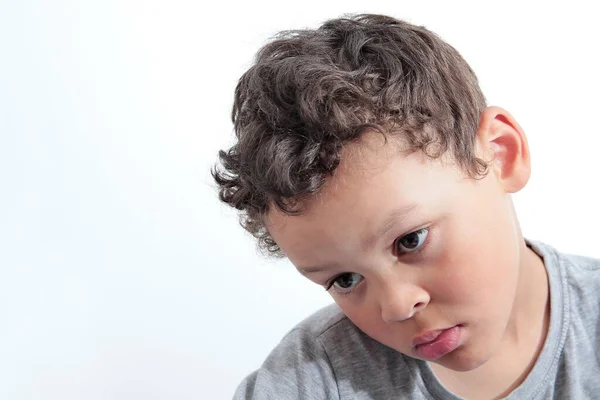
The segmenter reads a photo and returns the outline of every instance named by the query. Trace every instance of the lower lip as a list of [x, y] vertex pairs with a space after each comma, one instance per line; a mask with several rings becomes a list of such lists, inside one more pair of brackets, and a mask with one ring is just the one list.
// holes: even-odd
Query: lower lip
[[435, 340], [430, 342], [416, 346], [415, 350], [419, 357], [426, 360], [435, 360], [455, 350], [460, 344], [461, 330], [461, 326], [459, 325], [444, 330]]

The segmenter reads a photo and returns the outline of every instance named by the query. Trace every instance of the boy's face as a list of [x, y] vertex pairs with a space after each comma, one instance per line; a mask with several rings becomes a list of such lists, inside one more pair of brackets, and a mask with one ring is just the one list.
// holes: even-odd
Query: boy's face
[[[293, 264], [309, 279], [325, 287], [332, 285], [328, 291], [350, 320], [370, 337], [408, 356], [428, 360], [457, 371], [472, 370], [487, 361], [502, 342], [515, 300], [524, 245], [510, 199], [493, 171], [481, 180], [469, 179], [457, 168], [440, 160], [430, 160], [419, 152], [404, 156], [393, 139], [384, 144], [382, 135], [367, 133], [360, 140], [345, 147], [340, 165], [318, 196], [308, 201], [301, 215], [290, 216], [272, 210], [266, 219], [269, 232]], [[439, 345], [415, 347], [415, 339], [424, 332], [451, 328]]]

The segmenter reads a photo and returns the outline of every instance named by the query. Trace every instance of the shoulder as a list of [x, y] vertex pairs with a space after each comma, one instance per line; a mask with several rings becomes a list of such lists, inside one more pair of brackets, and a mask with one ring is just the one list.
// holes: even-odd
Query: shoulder
[[339, 328], [344, 326], [348, 329], [357, 329], [349, 320], [337, 305], [338, 304], [332, 304], [317, 311], [302, 321], [291, 330], [288, 335], [295, 333], [310, 337], [316, 338], [320, 337], [332, 329]]
[[595, 258], [569, 254], [562, 254], [558, 256], [567, 273], [570, 288], [572, 288], [572, 295], [578, 296], [578, 301], [590, 301], [597, 309], [599, 304], [598, 298], [600, 289], [600, 260]]
[[568, 254], [562, 254], [562, 258], [564, 262], [568, 263], [577, 270], [583, 271], [600, 272], [600, 259], [585, 256]]
[[593, 337], [597, 343], [600, 339], [600, 276], [600, 260], [595, 258], [577, 255], [559, 253], [558, 258], [565, 272], [568, 289], [568, 296], [570, 300], [570, 304], [571, 314], [575, 321], [580, 320], [582, 324], [589, 333], [594, 333]]
[[584, 297], [593, 296], [593, 304], [598, 304], [598, 291], [600, 288], [600, 259], [581, 255], [570, 254], [561, 252], [548, 245], [544, 245], [547, 250], [554, 258], [558, 266], [562, 270], [571, 291], [570, 296]]
[[335, 304], [323, 308], [301, 322], [291, 330], [273, 350], [259, 369], [247, 377], [238, 388], [234, 399], [292, 398], [299, 399], [312, 399], [363, 398], [356, 393], [369, 394], [370, 398], [387, 398], [391, 387], [407, 389], [411, 387], [411, 376], [402, 354], [395, 351], [377, 342], [358, 329], [342, 312]]
[[591, 312], [595, 313], [596, 318], [600, 317], [598, 294], [600, 290], [600, 260], [595, 258], [564, 253], [549, 245], [538, 242], [532, 242], [533, 247], [537, 252], [543, 256], [546, 267], [549, 273], [556, 272], [561, 281], [565, 295], [570, 301], [574, 312], [587, 313]]
[[233, 399], [252, 399], [293, 398], [300, 399], [339, 398], [335, 376], [324, 346], [320, 340], [321, 336], [332, 328], [348, 320], [336, 305], [330, 305], [318, 311], [290, 330], [268, 356], [261, 367], [248, 376], [239, 386]]
[[328, 354], [337, 343], [358, 334], [358, 329], [343, 313], [335, 303], [319, 310], [298, 324], [285, 335], [280, 342], [272, 351], [263, 364], [262, 369], [282, 371], [289, 369], [296, 369], [300, 365], [309, 364], [316, 367], [320, 373], [327, 369], [332, 369], [331, 362]]
[[592, 287], [596, 288], [600, 283], [600, 259], [579, 255], [570, 254], [561, 252], [555, 248], [547, 244], [532, 241], [530, 243], [538, 254], [542, 255], [547, 269], [552, 268], [557, 268], [565, 278], [570, 286]]

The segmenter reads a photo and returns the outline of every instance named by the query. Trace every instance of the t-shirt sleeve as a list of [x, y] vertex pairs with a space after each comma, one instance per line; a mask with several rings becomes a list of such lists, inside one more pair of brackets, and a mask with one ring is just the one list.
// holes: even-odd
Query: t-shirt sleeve
[[293, 399], [339, 399], [338, 389], [334, 373], [326, 353], [319, 339], [300, 329], [295, 329], [289, 333], [271, 353], [264, 362], [260, 369], [249, 375], [238, 387], [234, 395], [234, 400]]

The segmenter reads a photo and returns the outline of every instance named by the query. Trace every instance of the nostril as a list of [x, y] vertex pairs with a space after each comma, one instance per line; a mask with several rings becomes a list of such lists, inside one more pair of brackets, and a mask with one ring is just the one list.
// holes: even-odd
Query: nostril
[[425, 307], [426, 303], [424, 302], [419, 302], [415, 304], [413, 308], [416, 310], [420, 310]]

